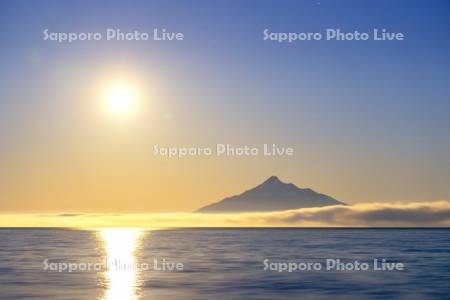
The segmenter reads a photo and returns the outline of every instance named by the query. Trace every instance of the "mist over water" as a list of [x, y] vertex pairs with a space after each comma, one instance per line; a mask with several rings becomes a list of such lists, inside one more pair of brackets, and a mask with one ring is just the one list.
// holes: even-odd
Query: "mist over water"
[[[159, 230], [121, 229], [89, 230], [41, 229], [0, 229], [0, 299], [276, 299], [330, 299], [444, 299], [450, 292], [450, 274], [447, 269], [450, 258], [450, 230], [446, 229], [181, 229]], [[402, 262], [405, 267], [403, 271], [359, 271], [319, 270], [284, 272], [265, 269], [264, 260], [275, 263], [286, 262], [320, 262], [325, 267], [325, 259], [338, 259], [346, 263], [356, 261], [372, 265], [374, 259], [384, 259], [390, 262]], [[72, 263], [80, 269], [70, 271], [51, 269], [58, 263]], [[87, 263], [91, 263], [91, 270], [81, 270]], [[110, 263], [110, 268], [105, 268], [101, 263]], [[136, 268], [119, 268], [130, 264]], [[183, 270], [175, 269], [177, 263]]]

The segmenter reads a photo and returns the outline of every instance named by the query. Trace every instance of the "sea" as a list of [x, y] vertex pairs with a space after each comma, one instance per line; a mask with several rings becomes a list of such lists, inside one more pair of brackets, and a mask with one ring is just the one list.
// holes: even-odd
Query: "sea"
[[251, 299], [450, 299], [450, 229], [339, 228], [211, 228], [153, 229], [125, 228], [87, 229], [12, 228], [0, 230], [0, 299]]

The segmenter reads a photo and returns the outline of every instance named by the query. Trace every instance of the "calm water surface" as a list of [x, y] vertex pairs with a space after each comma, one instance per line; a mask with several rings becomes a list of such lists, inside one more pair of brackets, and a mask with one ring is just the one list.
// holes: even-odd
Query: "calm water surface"
[[[157, 230], [120, 229], [94, 230], [33, 229], [0, 229], [0, 299], [7, 299], [239, 299], [448, 299], [450, 292], [450, 229], [191, 229]], [[401, 262], [406, 266], [404, 271], [373, 271], [372, 267], [368, 271], [326, 271], [324, 262], [328, 259], [339, 259], [343, 262], [367, 262], [372, 266], [374, 259], [386, 258], [390, 262]], [[319, 262], [325, 267], [321, 270], [286, 272], [265, 270], [264, 259], [270, 262]], [[78, 269], [71, 272], [60, 269], [69, 264]], [[183, 270], [173, 270], [175, 263], [182, 264]]]

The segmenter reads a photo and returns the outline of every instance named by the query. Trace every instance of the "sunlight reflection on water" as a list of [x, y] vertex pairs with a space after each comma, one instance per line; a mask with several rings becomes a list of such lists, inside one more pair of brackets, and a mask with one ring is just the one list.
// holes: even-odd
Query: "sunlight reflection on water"
[[105, 292], [100, 299], [107, 300], [134, 300], [139, 298], [139, 291], [142, 280], [142, 276], [140, 268], [136, 267], [138, 263], [138, 258], [140, 255], [142, 242], [145, 231], [138, 229], [124, 229], [103, 229], [98, 232], [98, 237], [101, 245], [104, 251], [104, 258], [108, 263], [109, 266], [102, 275], [102, 280], [107, 288]]

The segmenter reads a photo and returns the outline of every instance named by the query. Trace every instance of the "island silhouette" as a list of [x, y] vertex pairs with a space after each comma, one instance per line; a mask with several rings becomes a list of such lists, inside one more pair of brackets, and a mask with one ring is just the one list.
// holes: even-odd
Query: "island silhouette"
[[308, 188], [303, 189], [298, 187], [292, 183], [287, 183], [283, 182], [276, 176], [272, 176], [259, 185], [238, 195], [228, 197], [220, 201], [203, 207], [197, 210], [198, 213], [220, 213], [243, 212], [259, 212], [278, 211], [303, 208], [320, 207], [334, 205], [348, 205], [325, 194], [318, 193]]

